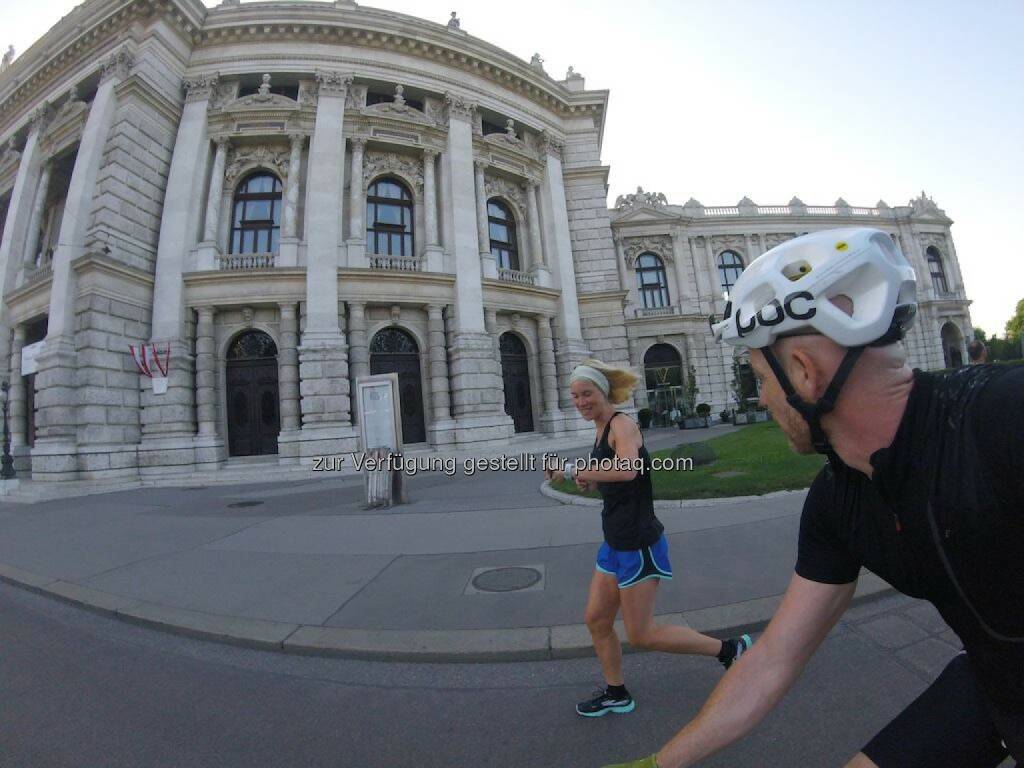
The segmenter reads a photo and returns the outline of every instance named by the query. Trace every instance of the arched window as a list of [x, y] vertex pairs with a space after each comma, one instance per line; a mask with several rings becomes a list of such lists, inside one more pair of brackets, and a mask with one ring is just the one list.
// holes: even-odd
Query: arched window
[[282, 191], [281, 181], [274, 175], [265, 171], [259, 171], [249, 176], [240, 183], [236, 189], [233, 209], [230, 252], [239, 254], [256, 253], [278, 253]]
[[515, 220], [508, 206], [496, 199], [490, 199], [487, 204], [490, 245], [490, 252], [495, 257], [498, 268], [520, 270], [520, 264], [517, 245]]
[[739, 254], [730, 250], [725, 250], [719, 255], [718, 264], [718, 268], [722, 290], [729, 293], [745, 267], [742, 259]]
[[643, 253], [637, 258], [636, 265], [637, 285], [643, 307], [648, 308], [668, 307], [670, 303], [666, 272], [661, 258], [652, 253]]
[[413, 256], [413, 197], [404, 184], [394, 178], [386, 177], [375, 181], [367, 190], [367, 245], [369, 252], [378, 255], [401, 256]]
[[941, 256], [938, 250], [935, 246], [929, 246], [926, 251], [926, 256], [931, 276], [933, 287], [938, 294], [944, 294], [949, 292], [948, 285], [944, 270]]

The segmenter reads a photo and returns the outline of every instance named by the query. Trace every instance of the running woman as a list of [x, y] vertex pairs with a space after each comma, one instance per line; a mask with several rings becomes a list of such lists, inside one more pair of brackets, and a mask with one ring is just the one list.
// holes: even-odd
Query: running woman
[[[638, 380], [634, 373], [591, 359], [576, 367], [570, 377], [571, 391], [575, 406], [583, 418], [596, 424], [595, 441], [588, 466], [580, 469], [570, 462], [564, 471], [565, 479], [573, 478], [580, 489], [597, 489], [603, 499], [602, 524], [604, 537], [590, 586], [585, 618], [607, 686], [575, 707], [579, 716], [598, 717], [610, 712], [624, 714], [634, 710], [636, 702], [625, 687], [622, 671], [620, 642], [613, 625], [620, 608], [629, 642], [633, 647], [675, 653], [714, 656], [727, 668], [752, 645], [748, 635], [721, 641], [685, 627], [657, 624], [654, 620], [654, 603], [659, 580], [673, 578], [663, 526], [654, 514], [650, 459], [637, 423], [614, 408], [628, 399]], [[545, 469], [549, 481], [559, 474], [557, 470]]]

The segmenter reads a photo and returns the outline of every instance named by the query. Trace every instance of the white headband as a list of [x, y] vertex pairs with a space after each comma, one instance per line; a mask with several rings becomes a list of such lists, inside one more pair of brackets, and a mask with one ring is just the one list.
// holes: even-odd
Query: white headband
[[586, 380], [596, 384], [606, 397], [610, 391], [610, 386], [607, 378], [602, 372], [588, 365], [578, 365], [574, 369], [570, 377], [570, 384], [579, 380]]

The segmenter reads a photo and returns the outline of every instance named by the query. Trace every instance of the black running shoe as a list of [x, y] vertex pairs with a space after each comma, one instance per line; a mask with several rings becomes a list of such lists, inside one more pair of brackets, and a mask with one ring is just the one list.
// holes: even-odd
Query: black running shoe
[[752, 645], [752, 638], [747, 634], [737, 638], [729, 638], [723, 641], [723, 647], [718, 659], [724, 666], [727, 669], [745, 653], [749, 650]]
[[605, 689], [595, 691], [594, 697], [576, 705], [576, 710], [579, 715], [586, 717], [599, 717], [611, 712], [623, 714], [633, 711], [635, 707], [635, 701], [628, 693], [619, 697], [614, 697]]

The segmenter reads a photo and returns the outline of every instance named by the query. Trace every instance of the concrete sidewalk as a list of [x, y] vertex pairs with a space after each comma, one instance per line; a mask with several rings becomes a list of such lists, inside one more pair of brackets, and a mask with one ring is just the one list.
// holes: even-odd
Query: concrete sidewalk
[[[0, 506], [0, 578], [127, 620], [212, 639], [287, 651], [394, 660], [464, 661], [558, 658], [592, 653], [589, 634], [580, 622], [601, 533], [598, 505], [566, 503], [541, 493], [541, 471], [422, 473], [406, 479], [411, 503], [386, 510], [364, 511], [361, 475], [256, 466], [255, 476], [274, 482], [202, 485], [199, 476], [178, 487], [145, 487], [28, 504], [9, 501]], [[718, 634], [762, 626], [771, 616], [792, 574], [802, 491], [750, 499], [678, 504], [657, 511], [669, 538], [675, 578], [660, 585], [656, 610], [663, 620]], [[645, 436], [651, 449], [712, 436], [727, 429], [688, 431], [652, 430]], [[857, 592], [862, 597], [888, 590], [887, 586], [866, 574]], [[538, 453], [556, 448], [535, 442], [520, 447]], [[564, 456], [577, 455], [588, 447], [577, 443], [574, 450], [559, 445]]]

